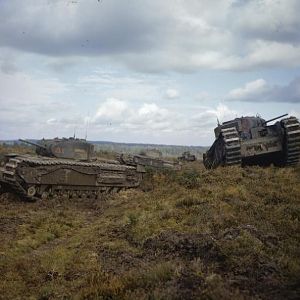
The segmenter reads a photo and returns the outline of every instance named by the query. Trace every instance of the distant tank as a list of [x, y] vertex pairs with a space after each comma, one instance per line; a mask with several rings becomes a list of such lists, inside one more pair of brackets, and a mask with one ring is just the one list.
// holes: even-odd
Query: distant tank
[[185, 153], [184, 151], [180, 157], [178, 157], [178, 160], [183, 161], [191, 162], [196, 161], [196, 156], [191, 154], [189, 151], [185, 151]]
[[117, 155], [117, 159], [121, 164], [133, 166], [137, 168], [137, 170], [142, 171], [140, 172], [145, 172], [145, 167], [151, 168], [154, 169], [167, 169], [180, 170], [181, 168], [180, 164], [177, 162], [175, 162], [163, 159], [161, 154], [159, 155], [151, 155], [152, 151], [151, 149], [151, 152], [147, 151], [142, 151], [141, 154], [126, 154], [122, 153]]
[[[211, 147], [203, 156], [203, 162], [206, 168], [211, 169], [220, 166], [243, 165], [268, 165], [273, 164], [279, 166], [290, 166], [295, 165], [299, 162], [300, 156], [300, 125], [299, 121], [296, 117], [282, 118], [288, 116], [286, 114], [266, 121], [260, 117], [243, 117], [239, 118], [219, 124], [215, 129], [215, 141]], [[282, 119], [271, 126], [267, 124], [278, 119]]]
[[94, 197], [98, 197], [100, 194], [113, 192], [128, 188], [136, 187], [141, 183], [143, 169], [139, 173], [135, 167], [126, 165], [122, 165], [117, 161], [110, 160], [104, 161], [97, 160], [94, 156], [94, 146], [83, 139], [68, 138], [42, 139], [38, 143], [22, 140], [21, 141], [36, 147], [36, 152], [37, 156], [31, 155], [8, 154], [2, 162], [0, 170], [0, 192], [12, 192], [17, 194], [24, 198], [31, 200], [39, 198], [46, 198], [49, 196], [66, 195], [70, 197], [79, 197], [83, 196]]

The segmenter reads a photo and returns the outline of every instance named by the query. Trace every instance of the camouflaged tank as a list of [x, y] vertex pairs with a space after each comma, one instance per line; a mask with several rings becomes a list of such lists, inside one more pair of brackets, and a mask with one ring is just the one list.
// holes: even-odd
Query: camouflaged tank
[[284, 118], [272, 125], [268, 125], [268, 123], [287, 116], [287, 114], [266, 121], [260, 117], [243, 117], [219, 124], [215, 129], [215, 135], [216, 139], [212, 146], [203, 156], [203, 162], [206, 168], [211, 169], [219, 166], [242, 165], [268, 165], [273, 164], [279, 166], [290, 166], [298, 164], [300, 157], [300, 125], [299, 120], [295, 117]]
[[36, 147], [36, 155], [30, 155], [8, 154], [1, 163], [0, 174], [0, 193], [13, 192], [26, 199], [32, 200], [54, 196], [62, 195], [70, 197], [80, 197], [84, 196], [96, 198], [103, 193], [109, 193], [116, 192], [122, 189], [133, 188], [139, 186], [142, 178], [143, 169], [138, 172], [136, 167], [121, 164], [117, 161], [113, 160], [97, 160], [94, 156], [94, 146], [83, 139], [67, 138], [57, 138], [53, 139], [43, 139], [36, 143], [20, 140]]

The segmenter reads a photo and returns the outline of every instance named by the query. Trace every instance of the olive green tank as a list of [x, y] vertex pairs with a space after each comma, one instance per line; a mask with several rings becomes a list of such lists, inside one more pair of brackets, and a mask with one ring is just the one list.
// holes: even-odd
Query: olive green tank
[[[239, 118], [219, 124], [215, 129], [215, 141], [209, 150], [203, 156], [203, 162], [206, 168], [211, 169], [220, 166], [243, 165], [268, 165], [273, 164], [279, 166], [289, 166], [298, 165], [300, 158], [300, 125], [299, 120], [295, 117], [284, 118], [287, 114], [266, 121], [260, 117], [243, 117]], [[270, 125], [267, 124], [273, 121], [278, 119], [282, 119]]]
[[121, 165], [117, 160], [99, 160], [94, 157], [94, 146], [83, 139], [67, 138], [57, 138], [53, 139], [42, 139], [38, 143], [22, 140], [21, 141], [36, 147], [36, 155], [30, 155], [8, 154], [1, 163], [0, 174], [0, 193], [12, 192], [17, 194], [23, 198], [30, 200], [62, 195], [70, 197], [79, 197], [86, 196], [95, 198], [104, 193], [111, 193], [124, 189], [137, 187], [141, 183], [143, 170], [138, 171], [136, 166]]

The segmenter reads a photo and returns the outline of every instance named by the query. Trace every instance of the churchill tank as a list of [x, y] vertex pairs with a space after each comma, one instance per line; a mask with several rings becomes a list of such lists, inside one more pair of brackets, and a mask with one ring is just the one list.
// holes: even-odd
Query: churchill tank
[[172, 161], [163, 159], [161, 154], [157, 156], [153, 154], [153, 150], [150, 151], [152, 152], [142, 152], [139, 154], [129, 154], [119, 153], [117, 156], [117, 160], [123, 165], [128, 165], [136, 167], [138, 171], [145, 172], [145, 168], [156, 169], [165, 169], [176, 170], [176, 171], [181, 169], [181, 165], [177, 162]]
[[[203, 156], [203, 161], [204, 165], [208, 170], [220, 166], [245, 165], [268, 165], [273, 164], [279, 166], [290, 166], [297, 165], [300, 159], [300, 125], [299, 121], [295, 116], [287, 117], [289, 114], [285, 114], [267, 121], [258, 116], [254, 117], [243, 117], [228, 121], [218, 125], [215, 129], [215, 141], [208, 151]], [[277, 121], [271, 125], [269, 125], [272, 121]]]
[[9, 192], [17, 194], [21, 197], [28, 200], [35, 200], [39, 198], [47, 198], [53, 196], [84, 197], [83, 196], [98, 198], [101, 194], [116, 192], [123, 189], [138, 187], [142, 179], [143, 168], [138, 171], [134, 166], [123, 165], [115, 160], [99, 160], [95, 158], [94, 146], [83, 139], [71, 138], [56, 138], [54, 139], [42, 139], [37, 143], [25, 140], [20, 141], [34, 146], [36, 150], [36, 155], [7, 154], [1, 163], [0, 172], [0, 193]]

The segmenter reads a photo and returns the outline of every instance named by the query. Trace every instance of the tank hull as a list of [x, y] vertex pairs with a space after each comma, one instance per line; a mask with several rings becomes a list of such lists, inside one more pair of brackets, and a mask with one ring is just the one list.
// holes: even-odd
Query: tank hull
[[176, 162], [165, 160], [161, 158], [146, 156], [148, 155], [139, 155], [123, 154], [119, 154], [117, 158], [118, 161], [123, 165], [128, 165], [136, 167], [136, 168], [142, 172], [145, 172], [145, 167], [156, 169], [163, 169], [180, 170], [181, 166]]
[[122, 189], [138, 187], [142, 179], [142, 173], [138, 172], [134, 167], [124, 165], [93, 161], [95, 162], [85, 162], [52, 158], [16, 155], [9, 157], [0, 170], [0, 183], [2, 192], [12, 192], [17, 194], [24, 198], [31, 200], [39, 198], [46, 198], [50, 196], [62, 195], [73, 196], [86, 196], [97, 197], [103, 193], [109, 193], [118, 191]]
[[244, 124], [238, 121], [232, 122], [227, 122], [217, 128], [218, 136], [210, 149], [203, 155], [203, 161], [206, 168], [211, 169], [219, 166], [242, 165], [268, 165], [272, 164], [280, 166], [290, 166], [297, 165], [300, 160], [300, 122], [294, 117], [290, 117], [277, 122], [273, 125], [258, 126], [246, 129], [249, 131], [242, 131]]

